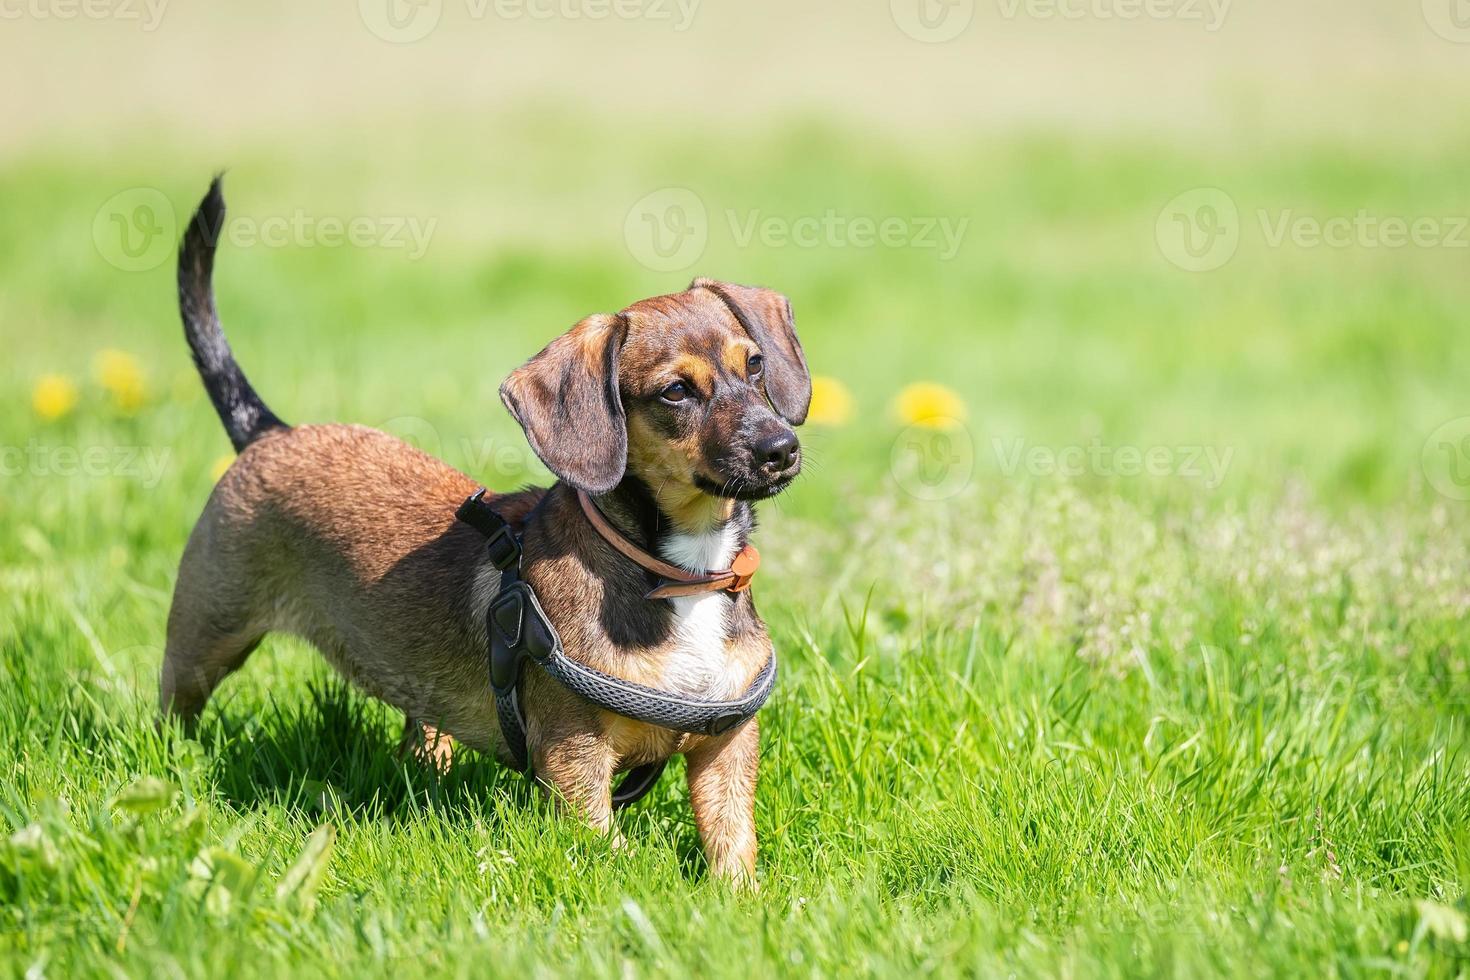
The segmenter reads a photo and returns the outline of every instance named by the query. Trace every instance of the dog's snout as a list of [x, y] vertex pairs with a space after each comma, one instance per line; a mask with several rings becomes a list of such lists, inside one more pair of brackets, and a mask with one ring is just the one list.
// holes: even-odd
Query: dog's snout
[[789, 470], [796, 464], [799, 454], [799, 442], [794, 432], [785, 430], [763, 438], [755, 447], [755, 455], [760, 468], [765, 475], [772, 477], [782, 474]]

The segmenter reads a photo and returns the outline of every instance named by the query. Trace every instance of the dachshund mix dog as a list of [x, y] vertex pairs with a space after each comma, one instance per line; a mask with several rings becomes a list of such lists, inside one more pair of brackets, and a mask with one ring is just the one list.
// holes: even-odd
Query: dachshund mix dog
[[[594, 526], [582, 496], [630, 543], [690, 573], [729, 568], [754, 526], [753, 503], [786, 490], [802, 467], [794, 428], [806, 417], [812, 387], [786, 298], [769, 290], [698, 279], [685, 292], [643, 300], [619, 313], [588, 316], [507, 377], [500, 396], [557, 483], [484, 499], [522, 536], [522, 571], [572, 659], [615, 677], [705, 702], [733, 698], [749, 686], [773, 655], [770, 640], [748, 590], [649, 598], [651, 575]], [[286, 425], [267, 408], [242, 374], [220, 329], [211, 283], [215, 246], [224, 221], [224, 201], [216, 179], [180, 244], [179, 295], [186, 339], [238, 457], [214, 489], [183, 553], [169, 620], [160, 691], [162, 709], [192, 727], [220, 680], [239, 668], [267, 632], [280, 631], [303, 637], [357, 687], [403, 711], [420, 752], [443, 765], [453, 740], [512, 761], [497, 718], [487, 663], [487, 606], [496, 595], [501, 574], [487, 556], [485, 538], [454, 515], [477, 481], [380, 431], [353, 425]], [[600, 832], [612, 830], [612, 784], [617, 773], [684, 754], [695, 821], [714, 874], [753, 885], [758, 728], [754, 718], [716, 737], [664, 729], [601, 709], [532, 667], [518, 681], [527, 748], [539, 782]]]

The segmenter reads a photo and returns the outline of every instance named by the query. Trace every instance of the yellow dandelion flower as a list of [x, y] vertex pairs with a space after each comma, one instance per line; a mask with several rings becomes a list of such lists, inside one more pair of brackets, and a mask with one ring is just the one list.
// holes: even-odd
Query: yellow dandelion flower
[[147, 399], [146, 379], [139, 361], [129, 353], [113, 349], [107, 349], [100, 352], [94, 360], [94, 374], [97, 381], [109, 394], [115, 407], [126, 413], [131, 413], [142, 407]]
[[958, 394], [946, 386], [932, 382], [917, 382], [907, 386], [899, 392], [894, 401], [894, 411], [900, 421], [907, 425], [917, 425], [935, 428], [951, 428], [963, 421], [967, 415], [966, 406]]
[[218, 457], [211, 466], [210, 472], [212, 482], [218, 482], [233, 463], [236, 457], [232, 453]]
[[49, 421], [61, 418], [70, 412], [76, 405], [78, 398], [77, 388], [70, 378], [57, 374], [45, 374], [36, 381], [32, 393], [32, 405], [35, 412], [41, 419]]
[[818, 425], [841, 426], [850, 422], [855, 413], [855, 402], [849, 389], [841, 382], [835, 378], [819, 375], [812, 377], [812, 395], [807, 422]]

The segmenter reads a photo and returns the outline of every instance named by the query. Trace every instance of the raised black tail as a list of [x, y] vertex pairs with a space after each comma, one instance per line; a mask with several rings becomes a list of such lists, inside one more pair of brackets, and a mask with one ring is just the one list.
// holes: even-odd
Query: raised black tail
[[216, 176], [188, 227], [180, 245], [177, 280], [181, 315], [186, 338], [205, 387], [236, 451], [240, 451], [267, 431], [287, 427], [264, 403], [243, 374], [223, 333], [216, 309], [211, 282], [216, 246], [224, 226], [225, 206], [221, 188], [221, 178]]

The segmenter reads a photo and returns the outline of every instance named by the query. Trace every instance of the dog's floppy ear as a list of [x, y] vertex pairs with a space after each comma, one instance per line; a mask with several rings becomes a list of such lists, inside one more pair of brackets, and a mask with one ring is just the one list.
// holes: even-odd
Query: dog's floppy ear
[[781, 416], [794, 425], [800, 425], [806, 418], [811, 396], [811, 381], [800, 342], [796, 334], [790, 303], [785, 296], [770, 289], [744, 286], [700, 278], [694, 280], [690, 288], [705, 288], [715, 293], [729, 308], [749, 335], [759, 346], [766, 362], [764, 387], [772, 405]]
[[622, 316], [599, 314], [582, 320], [515, 371], [499, 387], [503, 403], [523, 429], [532, 449], [553, 473], [576, 488], [595, 494], [611, 490], [622, 478], [626, 466], [627, 448], [626, 420], [619, 393], [618, 374], [619, 353], [626, 335], [626, 321]]

